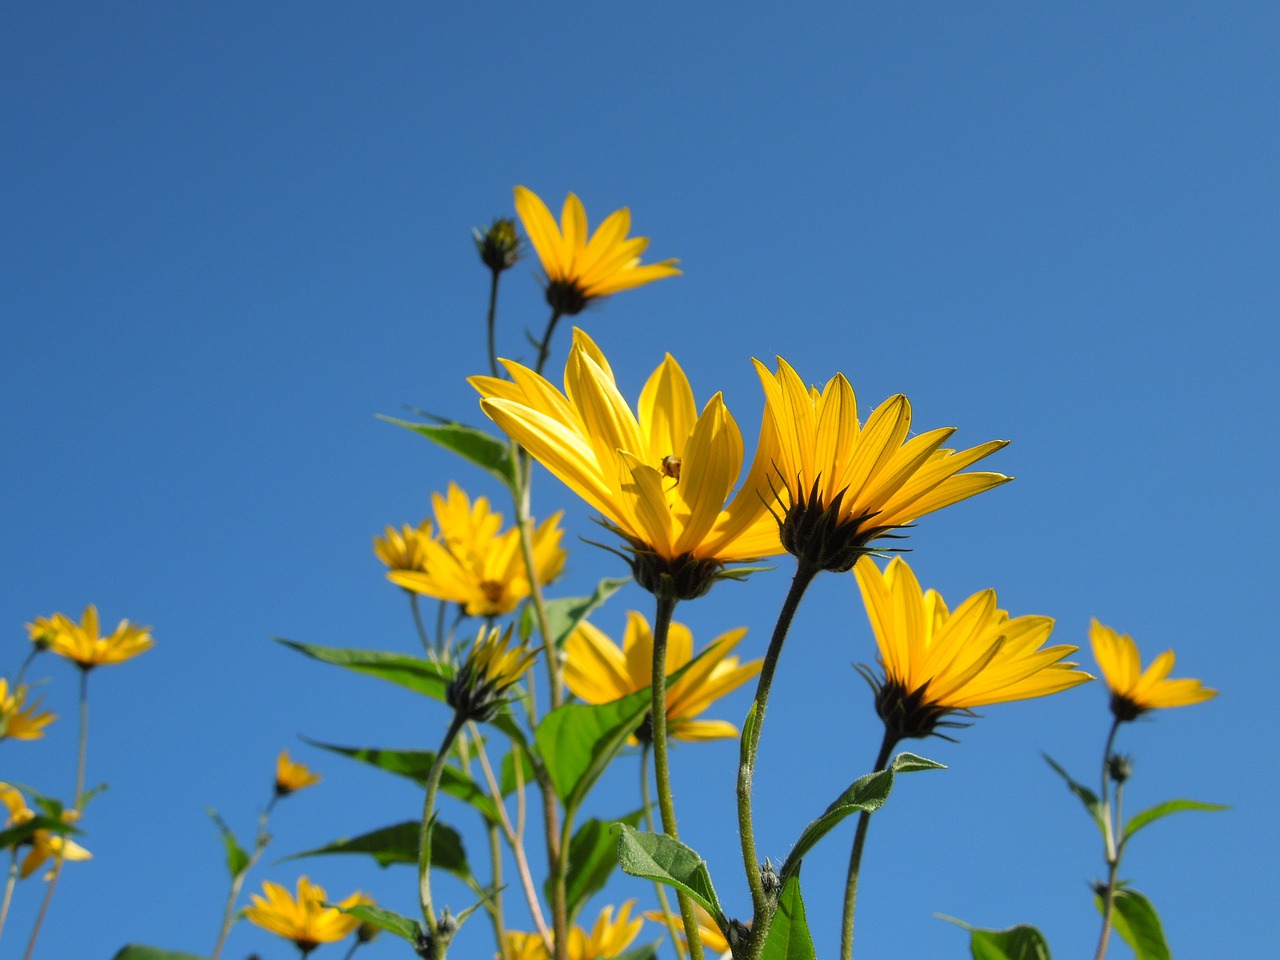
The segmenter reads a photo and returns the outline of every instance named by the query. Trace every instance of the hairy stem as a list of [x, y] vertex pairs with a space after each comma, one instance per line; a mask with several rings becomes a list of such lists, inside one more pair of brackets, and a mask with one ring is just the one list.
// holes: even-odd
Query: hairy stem
[[430, 770], [427, 778], [420, 834], [419, 858], [418, 863], [419, 896], [422, 913], [431, 934], [436, 932], [437, 920], [432, 901], [430, 885], [431, 841], [434, 824], [435, 804], [443, 769], [454, 742], [463, 727], [465, 717], [460, 713], [455, 713]]
[[[645, 743], [642, 748], [640, 768], [640, 783], [644, 825], [648, 832], [656, 832], [652, 811], [652, 802], [649, 781], [649, 759], [652, 745]], [[684, 960], [686, 950], [679, 936], [675, 920], [664, 885], [655, 881], [654, 886], [656, 895], [660, 905], [664, 923], [669, 933], [678, 960]]]

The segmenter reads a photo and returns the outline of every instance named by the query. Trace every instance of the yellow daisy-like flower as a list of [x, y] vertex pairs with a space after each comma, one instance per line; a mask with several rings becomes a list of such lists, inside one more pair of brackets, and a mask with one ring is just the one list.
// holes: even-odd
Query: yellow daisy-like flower
[[81, 622], [77, 623], [61, 613], [56, 613], [49, 619], [39, 618], [26, 625], [33, 642], [44, 643], [50, 651], [71, 660], [85, 670], [101, 665], [121, 663], [150, 649], [154, 644], [149, 627], [138, 626], [122, 619], [114, 631], [106, 637], [101, 636], [98, 612], [95, 605], [91, 604], [85, 608]]
[[[491, 511], [486, 497], [478, 497], [473, 503], [456, 484], [450, 484], [447, 498], [435, 493], [433, 499], [438, 539], [420, 538], [417, 543], [423, 561], [419, 569], [391, 569], [387, 579], [409, 590], [464, 605], [467, 613], [473, 616], [495, 616], [510, 613], [531, 591], [520, 543], [519, 530], [512, 528], [501, 534], [502, 515]], [[568, 553], [560, 547], [562, 532], [558, 525], [561, 514], [557, 512], [533, 532], [534, 563], [540, 584], [544, 585], [555, 579], [562, 570]]]
[[531, 369], [510, 361], [503, 361], [512, 381], [479, 375], [469, 380], [482, 396], [481, 407], [497, 425], [606, 518], [631, 547], [636, 580], [653, 592], [664, 575], [673, 579], [678, 597], [687, 599], [704, 593], [725, 563], [781, 553], [776, 526], [755, 488], [746, 488], [725, 505], [739, 477], [743, 458], [743, 437], [718, 392], [699, 413], [687, 377], [669, 354], [641, 391], [637, 416], [621, 396], [608, 360], [587, 334], [577, 328], [566, 366], [564, 394]]
[[544, 201], [521, 185], [514, 190], [516, 210], [547, 275], [546, 301], [559, 314], [572, 316], [580, 312], [590, 301], [681, 273], [674, 258], [645, 266], [640, 263], [640, 256], [649, 244], [648, 238], [626, 236], [631, 226], [629, 209], [623, 208], [611, 214], [589, 238], [586, 213], [578, 197], [569, 192], [564, 204], [559, 227]]
[[[590, 934], [577, 925], [569, 932], [568, 960], [612, 960], [622, 954], [637, 937], [644, 923], [644, 917], [630, 918], [630, 912], [637, 901], [629, 900], [619, 909], [615, 919], [612, 906], [605, 907], [599, 915]], [[512, 931], [507, 934], [507, 953], [514, 960], [548, 960], [549, 954], [542, 940], [537, 934]]]
[[754, 360], [767, 399], [760, 443], [748, 486], [773, 503], [776, 499], [782, 540], [787, 551], [821, 569], [846, 571], [867, 551], [869, 541], [888, 535], [922, 516], [1011, 480], [999, 473], [960, 471], [1006, 445], [1007, 441], [990, 441], [960, 452], [942, 447], [955, 428], [939, 428], [907, 439], [911, 429], [911, 406], [905, 395], [890, 397], [860, 424], [854, 390], [842, 374], [831, 379], [822, 391], [807, 386], [784, 360], [779, 357], [777, 374]]
[[304, 764], [291, 761], [287, 748], [281, 752], [277, 759], [275, 783], [275, 791], [277, 795], [283, 796], [316, 784], [323, 778]]
[[530, 651], [526, 641], [511, 647], [513, 632], [510, 626], [504, 633], [495, 628], [481, 632], [462, 665], [446, 687], [446, 702], [458, 712], [471, 720], [484, 721], [492, 718], [501, 704], [503, 694], [522, 677], [536, 657], [536, 651]]
[[[649, 622], [641, 613], [630, 611], [621, 649], [599, 629], [584, 620], [570, 636], [565, 647], [564, 679], [571, 692], [591, 704], [606, 704], [652, 685], [653, 637]], [[739, 628], [716, 637], [698, 664], [669, 685], [667, 692], [668, 736], [687, 741], [737, 737], [738, 730], [728, 721], [694, 719], [715, 701], [760, 673], [761, 659], [740, 665], [738, 657], [728, 655], [746, 634], [746, 628]], [[673, 622], [670, 626], [665, 668], [668, 675], [693, 660], [693, 635], [685, 625]]]
[[374, 537], [374, 554], [392, 571], [425, 571], [426, 557], [423, 544], [430, 541], [432, 537], [432, 526], [430, 520], [425, 520], [416, 527], [406, 524], [398, 531], [392, 526], [386, 526], [384, 537]]
[[24, 703], [30, 690], [25, 684], [14, 687], [11, 693], [7, 678], [0, 678], [0, 739], [34, 740], [43, 737], [45, 727], [57, 718], [51, 712], [40, 712], [40, 700], [28, 706]]
[[933, 590], [923, 592], [911, 568], [900, 558], [892, 559], [883, 574], [872, 559], [864, 556], [853, 567], [879, 649], [879, 660], [885, 675], [881, 682], [863, 670], [876, 692], [876, 710], [895, 739], [928, 736], [939, 726], [946, 715], [987, 705], [1049, 695], [1095, 679], [1064, 659], [1079, 648], [1065, 645], [1045, 647], [1055, 622], [1043, 616], [1011, 617], [997, 606], [995, 590], [984, 590], [968, 598], [952, 614], [941, 596]]
[[[245, 909], [244, 916], [256, 925], [293, 942], [305, 954], [321, 944], [341, 940], [357, 929], [361, 922], [357, 917], [343, 913], [339, 909], [321, 905], [328, 900], [324, 887], [311, 883], [305, 875], [298, 879], [296, 897], [281, 885], [268, 881], [263, 884], [265, 896], [251, 894], [253, 905]], [[373, 905], [373, 901], [361, 892], [355, 892], [337, 905], [344, 908], [362, 905]]]
[[[86, 849], [63, 835], [47, 830], [36, 830], [29, 841], [31, 848], [19, 867], [19, 877], [25, 879], [52, 858], [60, 857], [68, 861], [84, 861], [92, 858], [92, 854]], [[0, 802], [9, 810], [5, 829], [20, 825], [34, 818], [35, 814], [27, 805], [21, 793], [9, 784], [0, 783]], [[65, 823], [74, 823], [80, 815], [74, 810], [64, 810], [61, 816]]]
[[[693, 902], [692, 906], [697, 919], [697, 926], [704, 950], [719, 956], [731, 955], [731, 949], [726, 937], [716, 925], [714, 919], [700, 904]], [[659, 911], [648, 911], [643, 915], [649, 920], [662, 923], [666, 921], [664, 915]], [[687, 941], [677, 918], [677, 932], [683, 941]]]
[[1129, 635], [1122, 635], [1094, 618], [1091, 624], [1090, 635], [1093, 654], [1111, 691], [1111, 710], [1119, 721], [1130, 721], [1153, 709], [1186, 706], [1206, 701], [1217, 695], [1218, 691], [1204, 686], [1200, 680], [1187, 678], [1167, 679], [1175, 664], [1175, 653], [1170, 649], [1156, 657], [1144, 672], [1136, 644]]

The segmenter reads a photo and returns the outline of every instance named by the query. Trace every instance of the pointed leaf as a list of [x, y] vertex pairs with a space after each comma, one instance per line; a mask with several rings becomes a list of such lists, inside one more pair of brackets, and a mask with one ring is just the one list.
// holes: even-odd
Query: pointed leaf
[[185, 952], [171, 951], [142, 945], [132, 944], [124, 947], [114, 956], [112, 960], [206, 960], [205, 957]]
[[873, 812], [883, 806], [891, 791], [896, 773], [936, 769], [946, 769], [945, 766], [910, 753], [901, 753], [885, 769], [860, 777], [818, 817], [805, 828], [780, 870], [780, 876], [784, 881], [798, 870], [803, 858], [813, 847], [845, 818], [856, 812]]
[[510, 451], [510, 444], [478, 429], [455, 422], [432, 424], [417, 423], [379, 415], [379, 419], [401, 426], [425, 437], [442, 447], [455, 453], [492, 474], [514, 493], [517, 489], [516, 470]]
[[[1160, 918], [1152, 904], [1141, 894], [1129, 888], [1122, 888], [1115, 892], [1112, 922], [1115, 930], [1134, 952], [1135, 960], [1170, 960], [1171, 954], [1165, 938]], [[1101, 914], [1103, 908], [1102, 899], [1096, 896], [1095, 902]]]
[[601, 705], [583, 704], [565, 704], [550, 712], [537, 727], [535, 741], [553, 787], [568, 809], [576, 809], [587, 792], [634, 731], [639, 728], [650, 708], [651, 696], [649, 687], [613, 702]]
[[956, 918], [938, 914], [939, 918], [956, 925], [970, 932], [970, 947], [973, 960], [1051, 960], [1048, 944], [1041, 933], [1031, 925], [1020, 925], [1003, 930], [976, 928]]
[[792, 875], [785, 882], [779, 898], [778, 908], [771, 925], [763, 949], [762, 960], [815, 960], [815, 953], [805, 914], [803, 902], [801, 896], [798, 875]]
[[[569, 923], [573, 923], [578, 913], [591, 896], [603, 889], [617, 863], [616, 842], [611, 830], [612, 822], [621, 822], [633, 827], [638, 826], [643, 813], [639, 810], [616, 820], [605, 821], [593, 818], [586, 821], [578, 828], [570, 842], [566, 894], [566, 902]], [[549, 877], [544, 886], [548, 902], [552, 901]]]
[[30, 840], [35, 833], [42, 830], [62, 834], [80, 834], [82, 831], [66, 821], [45, 816], [36, 816], [24, 822], [0, 831], [0, 849], [9, 849]]
[[[324, 846], [299, 853], [283, 859], [288, 860], [331, 854], [368, 854], [382, 867], [398, 863], [417, 864], [420, 838], [420, 822], [406, 821], [352, 838], [342, 838]], [[470, 882], [472, 877], [461, 838], [454, 829], [437, 822], [432, 831], [431, 866], [448, 871]]]
[[1127, 842], [1130, 837], [1145, 826], [1165, 816], [1182, 811], [1205, 811], [1214, 812], [1230, 809], [1225, 805], [1207, 803], [1186, 799], [1174, 799], [1156, 805], [1139, 812], [1129, 819], [1124, 829], [1123, 842]]
[[663, 940], [659, 939], [650, 943], [632, 949], [618, 956], [615, 960], [653, 960]]
[[1045, 760], [1064, 780], [1070, 789], [1080, 800], [1100, 830], [1105, 831], [1101, 804], [1096, 794], [1092, 791], [1072, 778], [1069, 773], [1047, 754], [1041, 753]]
[[623, 823], [617, 823], [612, 827], [617, 834], [617, 859], [624, 872], [671, 886], [689, 896], [706, 909], [720, 927], [724, 927], [725, 920], [705, 862], [695, 851], [679, 841], [665, 834], [641, 832]]
[[346, 914], [354, 916], [380, 929], [388, 931], [407, 940], [416, 947], [422, 940], [422, 930], [420, 924], [416, 921], [389, 910], [369, 905], [357, 905], [349, 907], [343, 907], [336, 904], [325, 904]]
[[221, 816], [211, 807], [206, 810], [220, 831], [226, 852], [226, 864], [232, 880], [240, 876], [249, 866], [250, 858], [240, 845], [233, 831]]
[[276, 641], [317, 660], [394, 683], [443, 702], [447, 685], [453, 674], [452, 667], [421, 658], [399, 653], [331, 647], [307, 644], [276, 637]]
[[590, 596], [563, 598], [546, 601], [545, 606], [550, 634], [556, 647], [561, 648], [577, 626], [595, 610], [599, 608], [622, 587], [631, 582], [631, 578], [605, 578], [600, 581], [595, 590]]

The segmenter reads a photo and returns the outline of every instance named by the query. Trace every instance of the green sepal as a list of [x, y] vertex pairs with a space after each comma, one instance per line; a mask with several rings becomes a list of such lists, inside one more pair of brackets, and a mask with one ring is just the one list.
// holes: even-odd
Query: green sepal
[[817, 843], [845, 818], [856, 812], [874, 812], [883, 806], [890, 794], [896, 774], [935, 769], [947, 769], [944, 765], [904, 751], [895, 757], [885, 769], [860, 777], [819, 816], [805, 828], [779, 872], [784, 881], [798, 871], [803, 858]]
[[762, 960], [815, 960], [815, 952], [806, 919], [804, 906], [801, 896], [798, 874], [792, 874], [785, 882], [779, 898], [777, 911], [773, 917], [763, 949]]
[[[617, 864], [616, 843], [611, 831], [612, 822], [620, 822], [635, 827], [641, 820], [644, 811], [638, 810], [626, 816], [609, 821], [590, 818], [578, 827], [569, 844], [569, 860], [566, 889], [566, 906], [568, 921], [571, 925], [589, 898], [603, 889]], [[544, 886], [548, 903], [552, 900], [551, 881], [549, 877]]]
[[1152, 806], [1133, 815], [1124, 826], [1122, 844], [1127, 842], [1138, 830], [1161, 818], [1177, 812], [1188, 811], [1200, 811], [1215, 812], [1230, 809], [1225, 805], [1208, 803], [1186, 799], [1174, 799]]
[[230, 876], [233, 881], [243, 873], [249, 866], [250, 858], [241, 846], [233, 830], [219, 814], [210, 806], [206, 811], [217, 827], [221, 835], [226, 853], [226, 863]]
[[706, 909], [719, 927], [724, 930], [726, 921], [704, 860], [691, 848], [666, 834], [641, 832], [624, 823], [615, 823], [612, 828], [617, 834], [617, 858], [622, 870], [628, 874], [668, 885], [686, 894]]
[[[1158, 913], [1146, 897], [1133, 889], [1125, 887], [1114, 891], [1112, 925], [1116, 932], [1132, 949], [1136, 960], [1170, 960], [1171, 955]], [[1101, 897], [1095, 897], [1095, 903], [1101, 914], [1104, 905]]]
[[1096, 825], [1105, 835], [1106, 831], [1101, 803], [1095, 793], [1071, 777], [1069, 773], [1047, 754], [1042, 752], [1042, 756], [1055, 772], [1059, 774], [1067, 784], [1072, 793], [1076, 795], [1092, 818]]
[[[421, 826], [420, 821], [406, 821], [351, 838], [341, 838], [327, 845], [298, 853], [285, 858], [282, 862], [316, 856], [334, 854], [365, 854], [373, 857], [379, 865], [385, 867], [398, 863], [417, 864], [418, 860]], [[460, 835], [454, 829], [437, 821], [433, 826], [431, 842], [431, 866], [453, 873], [470, 883], [474, 882]]]
[[336, 904], [326, 904], [331, 907], [405, 939], [416, 947], [422, 941], [422, 929], [418, 921], [403, 916], [395, 912], [378, 907], [366, 905], [358, 905], [343, 907]]
[[977, 928], [953, 917], [936, 915], [941, 919], [954, 924], [970, 932], [970, 949], [973, 960], [1051, 960], [1048, 943], [1038, 929], [1029, 925], [1019, 925], [1002, 930]]
[[207, 960], [204, 956], [178, 951], [171, 951], [144, 945], [132, 944], [124, 946], [111, 960]]
[[378, 414], [378, 419], [403, 427], [421, 435], [487, 471], [501, 481], [507, 489], [515, 493], [518, 489], [517, 473], [509, 442], [497, 438], [481, 430], [453, 421], [442, 420], [436, 424], [416, 423]]

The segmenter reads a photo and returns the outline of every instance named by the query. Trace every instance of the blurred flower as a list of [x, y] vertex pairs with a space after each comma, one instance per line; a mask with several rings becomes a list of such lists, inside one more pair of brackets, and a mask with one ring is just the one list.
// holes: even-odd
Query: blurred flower
[[[499, 534], [503, 516], [490, 511], [488, 499], [479, 496], [473, 504], [461, 489], [451, 482], [447, 499], [438, 493], [433, 495], [438, 539], [419, 538], [417, 545], [423, 557], [420, 569], [391, 569], [387, 579], [409, 590], [464, 605], [468, 615], [493, 616], [509, 613], [531, 592], [517, 528]], [[558, 525], [561, 514], [557, 512], [534, 531], [532, 544], [535, 566], [540, 585], [550, 583], [562, 571], [567, 553], [560, 546], [562, 531]]]
[[[575, 925], [569, 933], [568, 960], [611, 960], [624, 952], [639, 934], [644, 922], [642, 917], [630, 919], [630, 912], [637, 901], [630, 900], [623, 904], [614, 919], [612, 905], [603, 908], [589, 936], [581, 927]], [[535, 933], [509, 932], [507, 936], [508, 955], [514, 960], [548, 960], [549, 955], [541, 938]]]
[[[714, 920], [708, 912], [697, 902], [693, 902], [692, 906], [697, 919], [697, 925], [701, 941], [705, 951], [721, 956], [731, 953], [731, 948], [725, 936], [716, 925]], [[665, 922], [665, 918], [661, 911], [649, 911], [644, 914], [645, 918], [660, 923]], [[677, 930], [682, 940], [686, 940], [680, 924], [680, 920], [677, 915], [676, 920]]]
[[[341, 912], [338, 908], [321, 906], [328, 899], [325, 890], [303, 876], [298, 879], [296, 897], [281, 885], [268, 881], [263, 884], [265, 896], [252, 894], [253, 905], [245, 909], [244, 916], [256, 925], [293, 942], [305, 954], [321, 944], [341, 940], [359, 927], [361, 922], [359, 918]], [[372, 905], [374, 901], [357, 891], [336, 906], [347, 908], [359, 905]]]
[[[649, 687], [652, 681], [653, 638], [649, 622], [641, 613], [630, 611], [621, 649], [599, 629], [584, 620], [570, 636], [565, 649], [564, 679], [571, 691], [590, 704], [604, 704]], [[736, 737], [738, 730], [727, 721], [694, 719], [715, 701], [760, 673], [762, 661], [756, 660], [740, 666], [738, 657], [728, 655], [746, 634], [746, 628], [737, 628], [716, 638], [697, 664], [668, 686], [667, 694], [668, 735], [673, 738], [689, 741]], [[665, 668], [669, 675], [693, 660], [693, 637], [687, 626], [673, 622], [670, 626]]]
[[662, 577], [671, 577], [678, 597], [686, 599], [705, 593], [724, 564], [781, 552], [776, 528], [755, 488], [745, 489], [726, 506], [725, 502], [737, 482], [743, 457], [743, 441], [738, 427], [717, 392], [699, 414], [689, 384], [677, 362], [669, 354], [649, 379], [641, 394], [637, 418], [619, 392], [606, 357], [584, 332], [577, 328], [566, 366], [564, 394], [536, 373], [512, 361], [503, 361], [513, 381], [477, 375], [469, 380], [482, 395], [481, 407], [505, 432], [605, 517], [609, 526], [629, 542], [635, 579], [653, 593]]
[[100, 636], [99, 617], [95, 606], [91, 604], [85, 608], [81, 622], [77, 623], [61, 613], [56, 613], [49, 619], [38, 618], [26, 626], [33, 641], [46, 643], [49, 650], [74, 662], [85, 670], [101, 665], [121, 663], [150, 649], [154, 643], [148, 628], [132, 624], [127, 620], [122, 620], [111, 634], [105, 637]]
[[426, 561], [423, 543], [430, 541], [432, 536], [432, 526], [429, 520], [424, 520], [416, 527], [412, 527], [405, 523], [399, 532], [393, 526], [387, 526], [383, 538], [375, 537], [373, 548], [376, 556], [392, 571], [424, 571]]
[[29, 706], [24, 705], [30, 688], [24, 684], [15, 686], [11, 693], [7, 678], [0, 678], [0, 739], [34, 740], [43, 737], [45, 727], [57, 718], [54, 714], [40, 711], [40, 700]]
[[905, 395], [890, 397], [860, 425], [854, 391], [843, 374], [832, 378], [821, 392], [806, 385], [785, 361], [779, 358], [776, 375], [758, 361], [754, 361], [767, 399], [757, 456], [745, 488], [778, 505], [777, 519], [785, 550], [825, 570], [848, 571], [875, 538], [888, 536], [917, 518], [1008, 481], [1009, 477], [996, 473], [959, 471], [1006, 445], [1008, 441], [991, 441], [960, 452], [941, 447], [956, 428], [935, 429], [906, 440], [911, 428], [911, 407]]
[[321, 782], [322, 776], [314, 772], [304, 764], [291, 761], [287, 748], [281, 752], [277, 759], [275, 785], [276, 795], [283, 796]]
[[515, 229], [515, 222], [509, 218], [495, 218], [485, 231], [473, 228], [473, 236], [477, 250], [483, 263], [494, 273], [499, 273], [515, 265], [521, 255], [520, 242]]
[[[29, 840], [31, 848], [19, 867], [19, 877], [25, 879], [41, 867], [49, 859], [57, 857], [70, 861], [83, 861], [93, 858], [91, 853], [70, 839], [50, 830], [36, 830]], [[6, 829], [20, 825], [33, 819], [36, 815], [27, 805], [21, 793], [9, 784], [0, 783], [0, 801], [7, 809], [9, 814], [5, 825]], [[63, 810], [60, 817], [66, 824], [74, 823], [80, 816], [75, 810]]]
[[516, 210], [547, 275], [546, 300], [557, 313], [571, 316], [581, 312], [590, 301], [663, 278], [680, 274], [674, 259], [641, 266], [640, 255], [650, 242], [642, 237], [626, 238], [631, 225], [629, 209], [623, 208], [611, 214], [588, 240], [587, 218], [581, 200], [571, 192], [566, 196], [559, 227], [543, 200], [521, 185], [514, 190]]
[[878, 647], [885, 678], [880, 682], [863, 667], [862, 671], [876, 691], [876, 708], [888, 731], [900, 738], [930, 735], [946, 716], [981, 706], [1048, 695], [1095, 679], [1062, 659], [1079, 649], [1073, 646], [1044, 647], [1055, 621], [1045, 616], [1022, 616], [1011, 619], [1006, 611], [998, 609], [995, 591], [988, 589], [970, 597], [951, 614], [941, 596], [933, 590], [923, 592], [912, 570], [900, 557], [892, 560], [883, 574], [870, 557], [862, 557], [854, 568]]
[[510, 627], [504, 633], [495, 628], [487, 631], [483, 629], [465, 660], [446, 688], [446, 703], [469, 720], [484, 721], [492, 718], [502, 701], [502, 694], [517, 682], [535, 659], [536, 652], [528, 650], [527, 641], [511, 647], [512, 631]]
[[1143, 672], [1138, 650], [1130, 635], [1120, 635], [1094, 618], [1091, 624], [1090, 635], [1093, 654], [1111, 691], [1111, 710], [1119, 721], [1130, 721], [1153, 709], [1185, 706], [1206, 701], [1217, 695], [1218, 691], [1205, 687], [1200, 680], [1187, 678], [1167, 679], [1175, 664], [1175, 655], [1171, 649], [1161, 653]]

